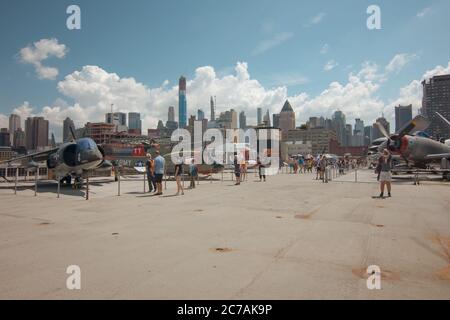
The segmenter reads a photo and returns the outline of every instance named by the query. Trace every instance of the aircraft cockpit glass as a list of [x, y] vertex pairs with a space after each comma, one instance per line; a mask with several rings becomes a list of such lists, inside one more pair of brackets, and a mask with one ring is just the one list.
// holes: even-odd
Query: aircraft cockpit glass
[[80, 150], [95, 150], [96, 146], [96, 145], [92, 139], [82, 139], [78, 141], [78, 146]]

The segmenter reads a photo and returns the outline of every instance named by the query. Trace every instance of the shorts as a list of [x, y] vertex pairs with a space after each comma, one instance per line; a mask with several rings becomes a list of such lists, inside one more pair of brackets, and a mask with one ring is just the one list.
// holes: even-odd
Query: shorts
[[163, 178], [163, 174], [155, 174], [155, 179], [156, 183], [161, 183]]
[[384, 172], [380, 172], [380, 182], [391, 182], [392, 178], [391, 172], [387, 172], [383, 171]]

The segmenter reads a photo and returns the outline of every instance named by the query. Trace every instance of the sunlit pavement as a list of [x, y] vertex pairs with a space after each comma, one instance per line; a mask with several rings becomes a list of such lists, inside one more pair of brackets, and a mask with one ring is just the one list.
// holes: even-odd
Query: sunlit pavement
[[[261, 182], [251, 172], [247, 182], [235, 187], [227, 173], [224, 182], [218, 174], [215, 181], [201, 181], [196, 190], [187, 190], [185, 196], [173, 197], [176, 191], [174, 182], [169, 182], [162, 198], [143, 193], [144, 181], [122, 180], [118, 197], [118, 184], [110, 178], [91, 179], [89, 201], [84, 200], [85, 190], [62, 189], [58, 200], [56, 183], [40, 184], [35, 198], [32, 182], [14, 194], [13, 185], [0, 184], [0, 298], [79, 299], [106, 298], [169, 299], [384, 299], [429, 298], [450, 299], [450, 184], [435, 182], [414, 186], [412, 181], [395, 182], [391, 199], [373, 199], [380, 193], [372, 171], [358, 171], [358, 184], [353, 172], [329, 183], [314, 180], [315, 175], [281, 175], [269, 177], [267, 183]], [[66, 285], [66, 267], [77, 264], [81, 269], [81, 290], [67, 290]], [[381, 290], [368, 290], [366, 268], [375, 264], [381, 268]]]

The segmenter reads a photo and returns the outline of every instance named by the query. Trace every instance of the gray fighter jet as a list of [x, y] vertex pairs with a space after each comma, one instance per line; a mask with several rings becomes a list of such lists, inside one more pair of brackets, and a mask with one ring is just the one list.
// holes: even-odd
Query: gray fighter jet
[[72, 178], [78, 183], [91, 171], [97, 169], [109, 169], [113, 166], [109, 161], [105, 160], [104, 150], [90, 138], [83, 138], [76, 140], [74, 132], [72, 131], [73, 140], [58, 147], [42, 152], [27, 155], [0, 162], [9, 164], [17, 162], [27, 164], [28, 169], [33, 170], [38, 166], [38, 162], [46, 161], [48, 169], [53, 170], [55, 178], [59, 178], [64, 183], [71, 184]]

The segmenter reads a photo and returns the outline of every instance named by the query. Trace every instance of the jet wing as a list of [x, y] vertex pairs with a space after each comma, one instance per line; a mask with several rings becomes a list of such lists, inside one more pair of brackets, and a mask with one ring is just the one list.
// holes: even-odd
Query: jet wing
[[38, 162], [45, 161], [47, 160], [49, 155], [58, 151], [60, 149], [58, 148], [54, 148], [49, 150], [41, 152], [26, 155], [11, 159], [10, 160], [0, 161], [0, 164], [7, 163], [18, 162], [26, 160]]
[[446, 153], [442, 154], [435, 154], [427, 155], [426, 158], [429, 159], [437, 159], [448, 158], [446, 159], [450, 158], [450, 153]]

